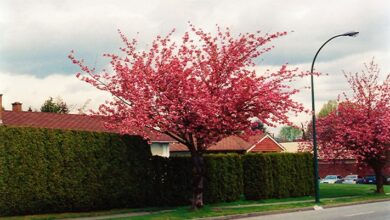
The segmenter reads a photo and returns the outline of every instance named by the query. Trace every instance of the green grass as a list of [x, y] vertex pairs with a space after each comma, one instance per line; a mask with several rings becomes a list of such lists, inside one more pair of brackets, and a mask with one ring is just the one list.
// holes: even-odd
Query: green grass
[[[346, 196], [362, 196], [374, 193], [376, 189], [376, 185], [366, 184], [320, 184], [320, 193], [322, 198], [328, 198]], [[385, 185], [384, 188], [385, 192], [390, 192], [390, 185]]]
[[44, 214], [32, 215], [22, 216], [4, 217], [0, 217], [0, 220], [24, 220], [28, 219], [37, 220], [43, 220], [60, 219], [69, 218], [88, 217], [101, 216], [112, 215], [128, 213], [146, 212], [150, 212], [162, 210], [159, 208], [152, 208], [136, 209], [132, 208], [134, 209], [117, 209], [101, 211], [89, 212], [78, 212], [56, 213]]
[[211, 205], [207, 205], [202, 209], [197, 211], [193, 211], [186, 207], [179, 208], [170, 212], [165, 213], [161, 214], [154, 214], [142, 216], [138, 216], [126, 218], [114, 218], [117, 220], [121, 219], [142, 220], [160, 220], [167, 219], [172, 220], [187, 219], [200, 218], [221, 216], [250, 213], [257, 212], [271, 211], [287, 209], [296, 208], [300, 208], [309, 207], [313, 205], [309, 203], [300, 203], [298, 204], [271, 205], [255, 207], [244, 207], [237, 209], [238, 208], [226, 209], [217, 208]]
[[[191, 210], [188, 206], [168, 208], [170, 211], [141, 216], [136, 216], [124, 218], [115, 218], [118, 219], [136, 219], [140, 220], [159, 219], [186, 219], [229, 215], [236, 214], [242, 214], [256, 212], [275, 211], [289, 209], [310, 207], [314, 206], [313, 197], [308, 196], [306, 197], [275, 199], [270, 199], [254, 201], [241, 200], [235, 202], [206, 205], [201, 210], [195, 211]], [[379, 195], [374, 192], [376, 188], [375, 185], [357, 185], [353, 184], [349, 185], [343, 184], [321, 184], [320, 186], [321, 206], [334, 205], [350, 203], [371, 200], [386, 199], [390, 199], [390, 195]], [[80, 213], [70, 213], [54, 214], [8, 217], [0, 218], [0, 220], [11, 220], [32, 219], [36, 220], [65, 218], [86, 217], [109, 215], [128, 213], [133, 213], [145, 211], [158, 211], [163, 209], [157, 208], [152, 208], [148, 209], [126, 209]], [[388, 184], [385, 188], [385, 192], [390, 192], [390, 187]]]

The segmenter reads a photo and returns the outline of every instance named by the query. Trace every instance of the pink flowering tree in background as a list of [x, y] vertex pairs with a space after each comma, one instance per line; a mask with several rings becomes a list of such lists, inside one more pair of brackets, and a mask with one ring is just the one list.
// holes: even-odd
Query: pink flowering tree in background
[[354, 94], [350, 97], [344, 94], [344, 100], [339, 100], [339, 104], [335, 110], [326, 116], [318, 119], [317, 124], [317, 131], [319, 147], [319, 156], [325, 159], [355, 158], [360, 165], [366, 165], [370, 167], [374, 170], [377, 181], [377, 193], [384, 193], [382, 172], [384, 167], [389, 159], [388, 155], [390, 148], [390, 75], [389, 73], [381, 84], [378, 79], [380, 71], [378, 67], [373, 61], [364, 67], [366, 69], [359, 73], [345, 75]]
[[119, 33], [125, 45], [120, 55], [112, 54], [105, 54], [110, 60], [112, 70], [98, 73], [93, 69], [89, 68], [83, 61], [75, 58], [73, 52], [68, 57], [81, 68], [82, 72], [77, 74], [79, 78], [101, 90], [111, 93], [114, 98], [101, 106], [96, 114], [103, 116], [106, 120], [106, 126], [113, 129], [119, 129], [122, 134], [140, 135], [146, 139], [152, 134], [164, 134], [185, 145], [190, 152], [193, 165], [193, 190], [192, 207], [195, 209], [203, 206], [203, 196], [204, 168], [203, 153], [212, 145], [225, 137], [236, 134], [251, 134], [253, 124], [251, 119], [256, 118], [266, 125], [272, 126], [278, 123], [289, 123], [287, 113], [298, 113], [304, 110], [302, 105], [292, 100], [291, 96], [299, 91], [287, 85], [298, 77], [302, 77], [309, 74], [290, 70], [284, 65], [274, 72], [268, 70], [262, 74], [256, 73], [254, 60], [264, 53], [270, 50], [273, 46], [266, 46], [269, 42], [279, 37], [286, 35], [286, 31], [273, 34], [249, 33], [232, 36], [229, 29], [222, 30], [217, 26], [216, 34], [208, 33], [189, 24], [190, 31], [185, 33], [179, 41], [172, 41], [174, 30], [165, 37], [157, 36], [148, 49], [137, 49], [137, 39], [129, 40], [123, 33]]

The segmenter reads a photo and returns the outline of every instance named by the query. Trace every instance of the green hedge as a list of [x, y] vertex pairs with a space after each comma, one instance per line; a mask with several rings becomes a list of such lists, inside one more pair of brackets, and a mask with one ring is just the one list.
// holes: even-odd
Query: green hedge
[[150, 204], [153, 206], [158, 206], [181, 205], [186, 204], [187, 206], [191, 193], [191, 176], [190, 178], [191, 166], [190, 161], [185, 158], [176, 158], [176, 160], [155, 156], [153, 159], [153, 168], [151, 172], [151, 176], [153, 180], [153, 187], [149, 190], [153, 195]]
[[209, 155], [205, 156], [206, 173], [205, 188], [204, 198], [206, 203], [226, 202], [239, 200], [240, 197], [243, 193], [243, 170], [241, 156], [234, 154], [218, 154], [214, 155]]
[[[187, 157], [174, 157], [170, 158], [152, 157], [147, 143], [140, 138], [132, 136], [122, 136], [115, 134], [57, 130], [33, 128], [13, 128], [0, 126], [0, 215], [10, 215], [55, 212], [96, 210], [103, 209], [133, 207], [179, 205], [190, 204], [191, 192], [191, 159]], [[211, 155], [205, 157], [206, 172], [205, 185], [205, 203], [237, 200], [242, 193], [242, 164], [239, 155]]]
[[[81, 211], [134, 207], [181, 205], [189, 205], [192, 193], [191, 169], [191, 157], [178, 157], [164, 158], [151, 156], [149, 145], [139, 137], [131, 136], [121, 136], [116, 134], [29, 128], [16, 128], [0, 126], [0, 215], [9, 215], [56, 212]], [[205, 155], [204, 160], [206, 169], [205, 180], [204, 203], [235, 201], [244, 193], [247, 199], [276, 198], [294, 196], [311, 195], [313, 188], [313, 177], [311, 155], [307, 154], [253, 154], [242, 156], [235, 154], [227, 154]]]
[[244, 182], [244, 194], [246, 199], [253, 200], [272, 198], [279, 198], [294, 197], [312, 195], [314, 187], [314, 181], [312, 161], [312, 155], [308, 153], [269, 153], [265, 154], [248, 154], [243, 156]]
[[[154, 167], [154, 173], [153, 177], [154, 186], [153, 193], [154, 191], [153, 204], [158, 206], [171, 205], [183, 205], [190, 204], [190, 200], [192, 195], [192, 179], [191, 174], [192, 166], [190, 157], [176, 157], [166, 158], [156, 157], [153, 159]], [[236, 154], [219, 154], [215, 155], [207, 155], [204, 157], [205, 165], [204, 200], [205, 203], [210, 203], [232, 201], [238, 200], [240, 196], [243, 193], [242, 164], [240, 156]]]
[[9, 128], [0, 126], [0, 211], [1, 215], [72, 211], [93, 210], [146, 205], [151, 183], [150, 179], [144, 177], [149, 172], [151, 165], [151, 159], [150, 150], [146, 142], [137, 137], [121, 136], [114, 134], [54, 130], [30, 128]]

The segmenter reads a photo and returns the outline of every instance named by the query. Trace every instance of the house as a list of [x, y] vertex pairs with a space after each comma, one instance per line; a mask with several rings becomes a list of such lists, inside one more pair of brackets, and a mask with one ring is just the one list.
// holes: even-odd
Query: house
[[[115, 131], [109, 130], [105, 127], [102, 119], [97, 117], [92, 117], [87, 115], [73, 114], [64, 114], [41, 112], [23, 111], [21, 102], [16, 102], [12, 103], [12, 111], [3, 110], [2, 99], [2, 94], [0, 94], [0, 126], [4, 125], [12, 127], [26, 127], [45, 128], [54, 129], [75, 130], [97, 132], [107, 132], [118, 133]], [[151, 151], [153, 155], [157, 155], [165, 157], [169, 157], [169, 144], [173, 142], [172, 138], [165, 135], [151, 135]]]
[[[118, 133], [117, 131], [109, 130], [105, 127], [102, 119], [98, 117], [92, 117], [87, 115], [73, 114], [64, 114], [41, 112], [23, 111], [22, 104], [23, 103], [17, 102], [12, 103], [12, 110], [3, 110], [2, 100], [2, 96], [0, 93], [0, 125], [4, 125], [14, 127], [30, 127], [56, 129], [75, 130], [97, 132], [109, 132]], [[235, 135], [223, 139], [208, 149], [209, 152], [218, 153], [238, 153], [243, 154], [251, 152], [284, 152], [287, 150], [268, 134], [262, 133], [249, 137], [248, 139]], [[183, 154], [188, 154], [187, 148], [170, 137], [165, 135], [151, 135], [151, 151], [153, 155], [168, 157], [172, 154], [174, 155]]]
[[[244, 138], [237, 135], [230, 136], [225, 138], [208, 148], [206, 152], [213, 153], [236, 153], [243, 154], [253, 152], [285, 152], [285, 148], [276, 141], [273, 137], [266, 133], [261, 133], [248, 138]], [[180, 143], [171, 143], [169, 148], [171, 156], [178, 155], [189, 154], [187, 147]]]
[[302, 142], [295, 141], [293, 142], [280, 142], [280, 143], [286, 150], [286, 152], [293, 153], [297, 153], [299, 148], [299, 144]]

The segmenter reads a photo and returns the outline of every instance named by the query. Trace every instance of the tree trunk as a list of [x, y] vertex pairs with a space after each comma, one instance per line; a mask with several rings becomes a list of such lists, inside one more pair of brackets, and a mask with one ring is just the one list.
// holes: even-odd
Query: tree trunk
[[384, 181], [382, 173], [382, 168], [384, 167], [379, 165], [374, 165], [373, 168], [375, 173], [376, 179], [376, 193], [384, 194]]
[[192, 209], [196, 210], [197, 209], [203, 207], [203, 199], [204, 179], [204, 161], [202, 153], [198, 152], [195, 152], [191, 154], [192, 160], [192, 184], [193, 188], [192, 205]]

